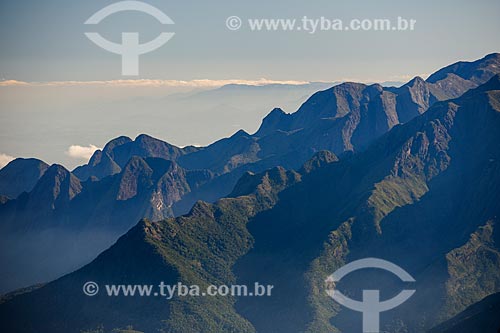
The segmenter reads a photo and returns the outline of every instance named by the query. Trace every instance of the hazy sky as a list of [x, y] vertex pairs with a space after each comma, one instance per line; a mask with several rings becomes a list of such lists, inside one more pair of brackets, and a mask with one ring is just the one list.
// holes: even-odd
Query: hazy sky
[[[213, 79], [242, 78], [246, 79], [267, 78], [286, 80], [331, 81], [344, 79], [371, 80], [388, 80], [410, 75], [427, 73], [459, 59], [475, 59], [500, 49], [498, 34], [500, 30], [500, 0], [429, 0], [417, 1], [393, 0], [361, 1], [357, 0], [283, 1], [256, 0], [250, 1], [226, 0], [222, 1], [162, 0], [145, 1], [162, 10], [176, 23], [172, 26], [164, 26], [146, 14], [130, 12], [119, 13], [108, 17], [96, 27], [89, 27], [82, 24], [96, 11], [116, 1], [102, 0], [71, 1], [65, 0], [32, 0], [12, 1], [0, 0], [0, 78], [31, 81], [72, 80], [104, 80], [120, 78], [120, 57], [102, 50], [89, 41], [83, 33], [91, 28], [110, 40], [119, 41], [124, 30], [141, 32], [141, 41], [145, 42], [154, 38], [163, 30], [175, 32], [175, 37], [159, 50], [141, 57], [141, 77], [184, 80], [206, 78]], [[417, 20], [415, 31], [394, 32], [360, 31], [338, 32], [327, 31], [310, 34], [306, 32], [253, 32], [244, 27], [239, 31], [229, 31], [225, 25], [226, 18], [232, 15], [240, 16], [244, 20], [250, 18], [300, 18], [304, 16], [347, 19], [358, 18], [395, 18], [400, 16]]]
[[[0, 0], [0, 167], [13, 157], [38, 157], [51, 163], [60, 162], [70, 167], [83, 163], [92, 150], [118, 135], [134, 136], [143, 132], [177, 144], [205, 144], [243, 128], [253, 131], [271, 107], [298, 105], [307, 98], [308, 88], [289, 93], [280, 91], [274, 100], [267, 95], [239, 95], [230, 101], [198, 98], [191, 103], [162, 100], [166, 95], [203, 87], [217, 87], [226, 82], [248, 82], [254, 80], [335, 82], [348, 80], [368, 82], [407, 81], [416, 75], [424, 76], [446, 65], [461, 60], [474, 60], [493, 52], [500, 52], [499, 29], [500, 0], [426, 0], [422, 1], [388, 0], [322, 0], [318, 1], [248, 0], [199, 1], [145, 0], [169, 16], [176, 24], [162, 25], [148, 14], [133, 12], [116, 13], [95, 26], [87, 26], [83, 23], [98, 10], [117, 1], [105, 0], [30, 0], [12, 1]], [[121, 56], [102, 50], [85, 37], [84, 32], [97, 32], [110, 41], [120, 42], [122, 32], [139, 32], [141, 44], [152, 40], [162, 32], [174, 32], [176, 36], [160, 49], [140, 57], [140, 76], [131, 78], [166, 80], [159, 86], [149, 87], [150, 80], [136, 86], [105, 87], [107, 83], [97, 82], [88, 85], [88, 81], [104, 81], [130, 79], [121, 75]], [[396, 20], [398, 16], [416, 20], [415, 31], [321, 31], [311, 34], [305, 31], [250, 31], [247, 19], [300, 19], [305, 16], [312, 19], [386, 19]], [[226, 18], [235, 14], [245, 23], [239, 31], [231, 31], [226, 26]], [[29, 82], [28, 86], [12, 86], [7, 80]], [[250, 100], [262, 103], [240, 106]], [[224, 99], [228, 94], [214, 94]], [[207, 80], [184, 83], [178, 81]]]

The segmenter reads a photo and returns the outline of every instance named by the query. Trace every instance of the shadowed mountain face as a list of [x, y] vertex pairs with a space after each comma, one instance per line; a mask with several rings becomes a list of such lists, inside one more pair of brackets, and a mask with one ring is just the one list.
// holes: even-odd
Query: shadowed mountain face
[[[367, 257], [382, 258], [398, 264], [416, 278], [416, 294], [408, 302], [381, 318], [386, 331], [422, 332], [500, 288], [498, 220], [500, 195], [498, 165], [500, 150], [498, 128], [500, 124], [500, 84], [497, 76], [489, 84], [454, 101], [437, 104], [424, 114], [405, 125], [395, 128], [364, 152], [318, 170], [289, 191], [285, 191], [275, 208], [251, 220], [248, 226], [256, 245], [236, 266], [236, 275], [243, 277], [237, 282], [266, 281], [276, 286], [274, 297], [262, 299], [242, 298], [236, 307], [259, 331], [286, 332], [292, 331], [329, 332], [339, 329], [343, 332], [361, 331], [361, 314], [337, 307], [324, 293], [324, 279], [346, 262]], [[381, 289], [386, 300], [404, 288], [381, 273], [371, 272], [360, 276], [355, 275], [341, 285], [353, 299], [362, 299], [360, 291], [364, 289]]]
[[[494, 76], [489, 82], [455, 100], [437, 103], [422, 115], [382, 136], [363, 152], [343, 155], [339, 160], [332, 154], [321, 152], [302, 167], [300, 173], [276, 168], [257, 174], [246, 173], [237, 183], [231, 196], [213, 204], [198, 202], [188, 215], [153, 223], [143, 221], [90, 264], [77, 271], [36, 290], [10, 299], [0, 305], [0, 319], [8, 332], [77, 332], [103, 324], [106, 330], [129, 324], [142, 331], [184, 332], [187, 326], [198, 332], [355, 332], [361, 330], [361, 314], [338, 306], [326, 293], [324, 279], [347, 262], [366, 257], [377, 257], [396, 263], [417, 279], [412, 288], [418, 290], [409, 301], [381, 317], [382, 330], [393, 332], [423, 332], [450, 318], [486, 296], [500, 291], [500, 234], [498, 230], [500, 190], [500, 76]], [[81, 287], [85, 280], [106, 284], [157, 284], [161, 281], [172, 285], [180, 281], [187, 285], [252, 284], [256, 282], [275, 285], [271, 297], [176, 297], [162, 304], [154, 297], [137, 297], [137, 304], [124, 297], [110, 298], [101, 294], [95, 298], [82, 297]], [[369, 270], [342, 281], [337, 287], [353, 298], [360, 299], [362, 289], [380, 289], [384, 300], [390, 298], [406, 286], [380, 271]], [[139, 315], [140, 309], [151, 309], [146, 316]], [[130, 253], [134, 248], [147, 250]], [[31, 318], [28, 323], [20, 318]]]
[[42, 161], [35, 159], [26, 159], [18, 158], [11, 162], [0, 170], [0, 195], [3, 195], [11, 199], [16, 199], [22, 192], [30, 192], [38, 181], [49, 167], [47, 164]]
[[[119, 228], [123, 232], [128, 230], [129, 226], [119, 221], [127, 216], [139, 219], [145, 216], [156, 219], [171, 215], [172, 204], [180, 198], [193, 187], [204, 181], [204, 174], [184, 170], [174, 162], [159, 158], [143, 158], [134, 155], [123, 167], [120, 173], [108, 177], [99, 182], [91, 181], [82, 182], [75, 176], [63, 167], [56, 165], [51, 166], [30, 193], [25, 193], [16, 200], [8, 201], [0, 212], [0, 216], [4, 217], [3, 222], [15, 218], [16, 224], [3, 223], [2, 227], [7, 230], [11, 229], [21, 233], [27, 230], [41, 230], [51, 227], [64, 226], [74, 230], [81, 230], [98, 227], [114, 229]], [[44, 220], [43, 216], [50, 216], [50, 220]]]
[[470, 306], [459, 314], [444, 323], [429, 331], [429, 333], [458, 333], [481, 332], [490, 332], [497, 333], [500, 329], [500, 292], [487, 297], [480, 301]]
[[[232, 309], [233, 297], [202, 297], [197, 300], [179, 299], [168, 301], [161, 297], [154, 299], [147, 297], [125, 297], [109, 298], [105, 296], [90, 299], [81, 294], [81, 283], [92, 280], [102, 284], [120, 281], [124, 284], [134, 282], [157, 284], [159, 280], [172, 285], [179, 281], [206, 286], [207, 281], [235, 281], [231, 269], [232, 263], [247, 250], [252, 241], [245, 227], [245, 222], [258, 211], [271, 207], [276, 201], [278, 192], [300, 180], [300, 174], [277, 168], [258, 175], [247, 175], [246, 180], [241, 182], [237, 191], [245, 195], [237, 199], [221, 199], [216, 205], [200, 202], [195, 205], [188, 216], [159, 223], [141, 222], [124, 236], [112, 247], [82, 269], [34, 291], [35, 295], [27, 294], [12, 298], [1, 305], [0, 316], [4, 329], [14, 332], [37, 332], [47, 329], [54, 332], [78, 332], [82, 329], [91, 329], [103, 324], [108, 328], [132, 325], [141, 330], [154, 333], [158, 328], [167, 326], [170, 332], [184, 332], [187, 326], [194, 332], [215, 331], [252, 332], [252, 326]], [[41, 321], [30, 321], [20, 326], [8, 321], [7, 316], [17, 316], [17, 309], [24, 306], [24, 302], [30, 302], [30, 308], [25, 308], [30, 317], [38, 312], [41, 300], [49, 300], [43, 308], [47, 310], [37, 316]], [[58, 311], [64, 302], [65, 313], [57, 318], [53, 317]], [[78, 324], [71, 319], [74, 313], [78, 313]], [[258, 186], [253, 188], [247, 186], [247, 181]], [[65, 297], [51, 298], [51, 293]], [[95, 311], [102, 313], [96, 318]], [[64, 285], [65, 292], [59, 288]]]
[[172, 205], [188, 192], [210, 179], [210, 173], [184, 170], [174, 162], [159, 158], [142, 158], [134, 156], [123, 167], [121, 172], [98, 181], [81, 182], [77, 177], [61, 166], [54, 165], [48, 169], [30, 193], [24, 193], [16, 200], [7, 201], [0, 207], [0, 243], [2, 270], [1, 275], [2, 291], [54, 278], [86, 263], [111, 244], [131, 227], [133, 222], [145, 217], [160, 219], [173, 214]]

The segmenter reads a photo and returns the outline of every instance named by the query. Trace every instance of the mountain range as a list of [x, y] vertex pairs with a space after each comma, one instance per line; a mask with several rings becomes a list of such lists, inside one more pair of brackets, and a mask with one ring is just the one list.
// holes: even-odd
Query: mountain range
[[[500, 54], [493, 54], [474, 62], [462, 62], [443, 68], [424, 80], [418, 77], [398, 88], [347, 82], [312, 95], [293, 115], [274, 108], [254, 135], [240, 131], [209, 146], [179, 148], [142, 134], [134, 140], [122, 136], [110, 142], [87, 163], [71, 172], [56, 164], [47, 168], [35, 182], [33, 176], [4, 199], [0, 209], [2, 236], [8, 238], [3, 266], [9, 267], [16, 255], [12, 249], [14, 241], [24, 246], [38, 234], [67, 232], [69, 239], [75, 239], [74, 253], [85, 251], [87, 260], [130, 228], [118, 241], [89, 264], [46, 285], [6, 298], [0, 306], [0, 318], [8, 332], [78, 332], [103, 326], [109, 330], [130, 325], [143, 332], [185, 332], [188, 325], [195, 332], [359, 332], [361, 314], [338, 307], [324, 292], [324, 278], [349, 261], [370, 256], [385, 258], [403, 267], [416, 278], [416, 296], [381, 319], [384, 329], [393, 332], [421, 332], [434, 328], [487, 296], [500, 291], [498, 217], [500, 142]], [[86, 296], [80, 290], [85, 281], [120, 284], [184, 283], [201, 285], [238, 283], [251, 285], [256, 281], [276, 286], [272, 297], [221, 297], [177, 298], [167, 301], [158, 298]], [[402, 286], [381, 273], [374, 273], [369, 281], [358, 275], [340, 286], [349, 290], [377, 289], [383, 286], [390, 294]], [[68, 251], [65, 269], [76, 267], [84, 260], [75, 260]], [[98, 231], [106, 234], [100, 244], [91, 233]], [[58, 237], [49, 238], [56, 249]]]

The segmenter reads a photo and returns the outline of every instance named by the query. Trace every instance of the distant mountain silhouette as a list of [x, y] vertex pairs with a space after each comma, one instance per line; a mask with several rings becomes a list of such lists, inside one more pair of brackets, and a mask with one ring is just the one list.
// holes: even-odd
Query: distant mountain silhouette
[[86, 180], [91, 177], [95, 177], [100, 179], [113, 174], [119, 173], [126, 164], [133, 156], [146, 157], [156, 157], [174, 161], [180, 156], [187, 153], [192, 153], [198, 149], [194, 147], [188, 147], [184, 149], [174, 146], [162, 141], [143, 134], [138, 136], [134, 141], [126, 136], [119, 137], [111, 141], [101, 150], [96, 151], [87, 165], [76, 168], [73, 173], [81, 179]]

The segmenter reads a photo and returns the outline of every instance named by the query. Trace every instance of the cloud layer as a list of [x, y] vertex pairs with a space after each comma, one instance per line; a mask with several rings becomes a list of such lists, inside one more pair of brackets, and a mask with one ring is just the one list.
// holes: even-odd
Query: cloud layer
[[37, 82], [29, 82], [14, 80], [10, 80], [0, 81], [0, 87], [18, 86], [19, 87], [42, 87], [75, 86], [98, 86], [121, 87], [182, 87], [203, 88], [220, 87], [229, 84], [236, 84], [260, 86], [273, 84], [301, 85], [311, 83], [307, 81], [299, 81], [287, 80], [283, 81], [277, 80], [270, 80], [262, 78], [257, 80], [243, 80], [237, 79], [211, 80], [205, 79], [184, 81], [182, 80], [156, 80], [150, 79], [128, 80], [91, 81], [59, 81]]
[[85, 160], [89, 160], [93, 154], [96, 150], [100, 149], [100, 148], [92, 144], [88, 146], [71, 145], [65, 153], [69, 156], [76, 159]]
[[0, 169], [7, 165], [9, 162], [15, 159], [13, 156], [8, 155], [1, 153], [0, 154]]

